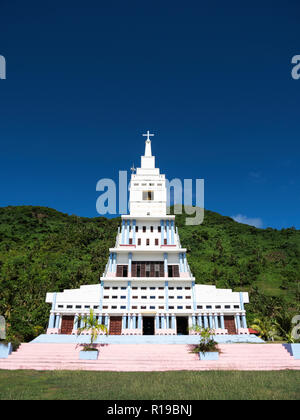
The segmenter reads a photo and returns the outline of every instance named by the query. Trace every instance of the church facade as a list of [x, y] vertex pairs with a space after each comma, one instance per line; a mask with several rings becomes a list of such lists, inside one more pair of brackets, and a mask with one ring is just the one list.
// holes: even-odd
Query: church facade
[[181, 246], [178, 230], [175, 225], [175, 216], [167, 214], [167, 194], [165, 177], [155, 165], [155, 158], [152, 154], [150, 136], [148, 131], [144, 154], [141, 158], [141, 166], [131, 175], [129, 214], [122, 216], [122, 223], [117, 234], [115, 246], [109, 250], [109, 260], [98, 285], [83, 285], [79, 289], [67, 290], [57, 293], [47, 293], [46, 302], [52, 305], [51, 308], [47, 334], [77, 334], [78, 317], [89, 313], [92, 308], [100, 322], [106, 325], [110, 335], [171, 335], [194, 334], [193, 326], [209, 327], [217, 334], [248, 334], [244, 304], [249, 303], [248, 292], [234, 292], [229, 289], [219, 289], [211, 285], [195, 284], [195, 279], [190, 269], [186, 255], [186, 249]]

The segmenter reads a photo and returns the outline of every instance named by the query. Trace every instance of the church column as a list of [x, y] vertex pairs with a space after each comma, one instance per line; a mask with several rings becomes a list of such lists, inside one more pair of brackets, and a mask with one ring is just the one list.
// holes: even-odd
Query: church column
[[155, 329], [157, 333], [159, 329], [159, 315], [156, 315], [155, 318]]
[[165, 329], [165, 316], [163, 313], [161, 316], [161, 328], [164, 329]]
[[241, 325], [240, 327], [240, 315], [238, 314], [235, 315], [236, 324], [236, 328], [239, 329], [240, 329]]
[[211, 314], [209, 314], [209, 328], [212, 329], [213, 327], [213, 319]]
[[115, 273], [116, 273], [117, 258], [116, 253], [113, 253], [113, 267], [112, 272]]
[[175, 314], [172, 314], [171, 319], [171, 326], [174, 331], [176, 327], [175, 322]]
[[53, 294], [52, 305], [49, 319], [48, 328], [50, 329], [55, 328], [55, 316], [54, 312], [56, 304], [56, 300], [57, 294], [56, 292]]
[[123, 218], [122, 223], [122, 237], [121, 244], [125, 245], [123, 244], [125, 244], [125, 221]]
[[122, 333], [126, 328], [126, 315], [123, 315], [122, 318]]
[[[247, 328], [247, 324], [245, 312], [243, 312], [241, 316], [242, 320], [242, 328]], [[241, 292], [239, 293], [240, 299], [240, 305], [241, 311], [244, 311], [244, 307], [243, 292]]]
[[221, 327], [224, 331], [225, 328], [224, 315], [225, 314], [220, 314], [221, 326]]
[[60, 314], [56, 314], [55, 328], [58, 329], [59, 329], [60, 323]]
[[133, 223], [133, 245], [136, 245], [136, 220], [133, 220], [132, 225]]
[[193, 306], [193, 310], [196, 311], [196, 302], [195, 287], [195, 281], [192, 281], [192, 292]]
[[102, 312], [103, 302], [103, 293], [104, 281], [101, 281], [100, 284], [100, 295], [99, 308], [100, 312]]
[[166, 221], [167, 233], [166, 235], [167, 239], [167, 243], [169, 246], [170, 242], [170, 229], [169, 220]]
[[50, 314], [48, 326], [49, 329], [53, 329], [55, 326], [55, 315], [51, 310]]
[[204, 328], [208, 328], [208, 319], [206, 314], [204, 314]]
[[109, 325], [109, 318], [108, 314], [105, 314], [105, 325], [107, 329]]
[[183, 256], [183, 264], [184, 272], [185, 272], [189, 271], [187, 269], [187, 264], [186, 253], [184, 253]]
[[168, 310], [168, 281], [165, 281], [165, 305], [167, 312]]
[[132, 267], [132, 253], [130, 253], [132, 252], [128, 253], [128, 277], [131, 277]]
[[196, 322], [196, 318], [194, 313], [192, 316], [192, 326], [195, 327], [196, 327], [197, 323]]
[[180, 272], [181, 274], [184, 270], [183, 265], [183, 257], [182, 259], [183, 254], [181, 253], [179, 253], [179, 260]]
[[138, 314], [138, 329], [141, 330], [142, 328], [142, 315], [140, 314]]
[[113, 256], [111, 252], [109, 255], [109, 261], [108, 272], [112, 272], [113, 260]]
[[247, 324], [246, 315], [244, 314], [242, 314], [242, 326], [243, 328], [247, 328]]
[[78, 320], [78, 326], [79, 328], [83, 328], [84, 324], [83, 318], [84, 314], [79, 314], [80, 320]]
[[202, 319], [201, 315], [198, 315], [198, 325], [201, 329], [202, 325]]
[[78, 314], [76, 314], [74, 318], [74, 324], [73, 329], [76, 331], [78, 328]]
[[127, 220], [126, 235], [126, 243], [128, 246], [129, 242], [130, 228], [130, 220]]
[[164, 253], [164, 271], [165, 277], [168, 277], [168, 254], [166, 253]]
[[133, 314], [132, 317], [132, 329], [136, 329], [136, 314]]
[[240, 301], [240, 308], [243, 312], [244, 311], [244, 307], [243, 296], [243, 292], [241, 292], [239, 293]]
[[131, 291], [131, 281], [128, 281], [127, 290], [128, 294], [127, 307], [127, 311], [130, 311], [130, 307]]
[[215, 329], [218, 329], [219, 327], [218, 318], [217, 314], [215, 314], [214, 319], [215, 325]]
[[174, 235], [174, 220], [171, 220], [171, 244], [173, 245], [175, 244]]
[[164, 221], [162, 220], [160, 221], [161, 231], [161, 245], [164, 245]]
[[130, 331], [131, 327], [131, 314], [128, 314], [127, 319], [127, 327]]

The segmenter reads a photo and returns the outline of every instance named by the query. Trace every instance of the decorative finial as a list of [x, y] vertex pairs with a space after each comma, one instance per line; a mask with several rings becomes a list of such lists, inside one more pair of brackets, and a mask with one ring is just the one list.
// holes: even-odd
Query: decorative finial
[[149, 129], [146, 134], [141, 134], [146, 137], [147, 135], [147, 141], [150, 141], [150, 137], [149, 139], [150, 136], [154, 136], [154, 134], [150, 134]]
[[136, 169], [133, 163], [133, 167], [132, 165], [131, 170], [132, 174], [136, 172]]

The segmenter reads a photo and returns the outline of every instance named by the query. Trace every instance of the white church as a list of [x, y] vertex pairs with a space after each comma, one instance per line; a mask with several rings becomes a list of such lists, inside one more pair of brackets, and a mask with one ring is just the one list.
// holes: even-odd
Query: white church
[[77, 289], [54, 293], [47, 293], [46, 302], [52, 305], [47, 334], [77, 334], [78, 317], [89, 313], [92, 308], [100, 322], [106, 325], [110, 335], [180, 335], [195, 334], [193, 326], [209, 327], [217, 334], [225, 335], [240, 334], [249, 334], [246, 321], [244, 304], [249, 303], [248, 292], [234, 292], [229, 289], [219, 289], [211, 285], [197, 284], [187, 261], [186, 250], [181, 245], [178, 231], [175, 226], [175, 216], [167, 214], [167, 193], [165, 177], [155, 165], [155, 158], [152, 154], [150, 136], [148, 131], [144, 155], [141, 159], [141, 165], [131, 176], [129, 209], [131, 214], [122, 216], [122, 224], [117, 234], [115, 246], [109, 249], [109, 260], [99, 284], [85, 285]]

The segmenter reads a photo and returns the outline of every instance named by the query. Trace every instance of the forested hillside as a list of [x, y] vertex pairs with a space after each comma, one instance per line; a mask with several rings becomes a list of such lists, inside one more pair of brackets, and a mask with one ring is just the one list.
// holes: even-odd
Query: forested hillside
[[[47, 291], [61, 291], [67, 288], [74, 288], [84, 284], [97, 283], [104, 270], [108, 255], [108, 250], [114, 243], [120, 219], [86, 218], [61, 213], [53, 209], [43, 207], [21, 206], [0, 208], [0, 314], [4, 315], [10, 324], [10, 334], [18, 337], [22, 340], [29, 340], [44, 329], [47, 325], [50, 306], [44, 302]], [[250, 292], [251, 304], [247, 306], [249, 321], [253, 320], [254, 316], [272, 316], [274, 312], [282, 310], [295, 311], [299, 308], [300, 286], [300, 232], [293, 228], [278, 231], [273, 229], [259, 229], [237, 223], [230, 218], [205, 210], [204, 224], [197, 226], [185, 226], [183, 214], [176, 217], [182, 244], [188, 251], [188, 261], [198, 283], [215, 284], [219, 287], [223, 287]]]

